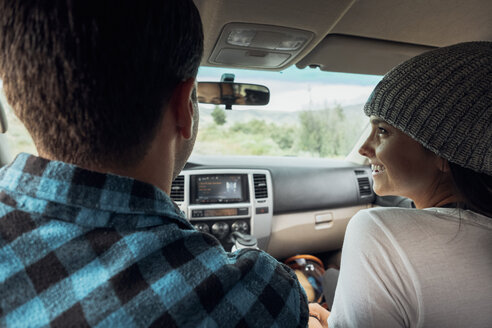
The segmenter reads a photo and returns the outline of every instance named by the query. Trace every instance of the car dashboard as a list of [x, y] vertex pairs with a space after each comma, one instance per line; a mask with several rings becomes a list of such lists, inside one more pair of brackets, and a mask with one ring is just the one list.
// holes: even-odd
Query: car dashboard
[[199, 230], [214, 235], [230, 251], [233, 241], [230, 233], [237, 231], [255, 236], [258, 241], [258, 247], [266, 251], [275, 257], [280, 258], [302, 253], [314, 253], [335, 250], [341, 247], [346, 226], [351, 217], [360, 210], [372, 206], [375, 196], [372, 190], [371, 168], [343, 161], [332, 160], [279, 157], [257, 157], [193, 156], [180, 174], [173, 182], [171, 190], [171, 197], [185, 214], [188, 220]]

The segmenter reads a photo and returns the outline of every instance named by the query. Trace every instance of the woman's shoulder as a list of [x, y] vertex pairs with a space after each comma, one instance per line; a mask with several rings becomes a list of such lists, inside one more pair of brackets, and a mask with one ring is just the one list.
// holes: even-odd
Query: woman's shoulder
[[360, 211], [353, 217], [351, 221], [357, 222], [359, 224], [369, 224], [374, 223], [380, 221], [385, 221], [390, 220], [393, 222], [413, 220], [421, 218], [428, 218], [436, 215], [435, 213], [430, 211], [426, 210], [411, 208], [387, 207], [376, 207], [372, 208], [366, 209]]
[[455, 235], [457, 231], [465, 229], [469, 231], [481, 231], [489, 234], [492, 230], [492, 219], [471, 211], [453, 208], [438, 208], [418, 209], [410, 208], [380, 207], [367, 209], [358, 212], [351, 220], [347, 228], [347, 233], [362, 235], [369, 233], [396, 237], [398, 239], [402, 239], [428, 236], [432, 239], [437, 233], [441, 235]]
[[386, 207], [376, 207], [359, 211], [353, 218], [352, 220], [365, 222], [384, 221], [390, 221], [393, 223], [399, 223], [400, 221], [416, 223], [420, 222], [428, 224], [434, 222], [441, 224], [443, 220], [452, 224], [458, 223], [461, 224], [477, 224], [488, 228], [492, 228], [492, 218], [485, 216], [469, 210], [465, 210], [457, 208], [440, 208], [438, 207], [422, 209], [410, 208]]
[[404, 230], [410, 229], [415, 225], [416, 221], [420, 221], [423, 217], [427, 217], [428, 221], [428, 215], [425, 211], [411, 208], [383, 207], [379, 207], [377, 208], [371, 208], [362, 210], [353, 216], [347, 227], [346, 237], [353, 237], [360, 240], [367, 239], [372, 242], [392, 236], [395, 232], [395, 230]]
[[451, 225], [459, 225], [459, 220], [446, 214], [421, 209], [409, 208], [385, 207], [379, 207], [377, 208], [372, 208], [359, 211], [351, 220], [347, 228], [347, 233], [366, 237], [368, 235], [384, 238], [400, 238], [400, 235], [406, 238], [423, 230], [431, 230], [440, 229], [444, 226]]
[[414, 208], [394, 207], [374, 207], [370, 208], [359, 211], [359, 213], [365, 213], [369, 215], [389, 215], [396, 214], [415, 215], [424, 212], [425, 210], [418, 209]]

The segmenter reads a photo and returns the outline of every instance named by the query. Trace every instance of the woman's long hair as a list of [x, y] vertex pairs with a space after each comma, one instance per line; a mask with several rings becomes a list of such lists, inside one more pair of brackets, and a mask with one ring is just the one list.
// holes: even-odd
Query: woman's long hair
[[484, 173], [479, 173], [469, 169], [465, 168], [453, 163], [449, 162], [451, 172], [454, 182], [456, 188], [464, 201], [464, 205], [469, 209], [476, 212], [492, 218], [492, 176]]

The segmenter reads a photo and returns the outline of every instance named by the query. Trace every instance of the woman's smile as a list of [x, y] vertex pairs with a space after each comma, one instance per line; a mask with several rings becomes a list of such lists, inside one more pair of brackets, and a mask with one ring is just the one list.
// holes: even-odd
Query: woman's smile
[[371, 164], [372, 174], [373, 176], [377, 176], [384, 173], [385, 171], [385, 167], [383, 165], [375, 164]]

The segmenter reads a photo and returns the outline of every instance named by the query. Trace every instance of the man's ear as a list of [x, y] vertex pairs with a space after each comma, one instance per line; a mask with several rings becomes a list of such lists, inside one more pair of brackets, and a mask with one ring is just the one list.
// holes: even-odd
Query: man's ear
[[188, 139], [192, 136], [194, 108], [193, 103], [191, 97], [192, 92], [195, 87], [195, 78], [191, 78], [179, 83], [175, 88], [170, 101], [170, 110], [173, 110], [176, 121], [176, 127], [181, 135], [184, 139]]

